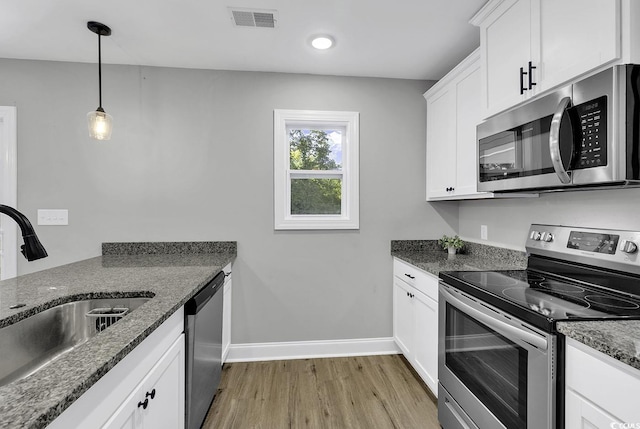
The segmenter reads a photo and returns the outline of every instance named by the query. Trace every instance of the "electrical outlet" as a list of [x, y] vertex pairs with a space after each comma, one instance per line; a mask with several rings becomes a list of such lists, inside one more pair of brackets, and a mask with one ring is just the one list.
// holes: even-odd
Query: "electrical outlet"
[[488, 229], [487, 225], [481, 225], [481, 239], [484, 240], [488, 240]]
[[68, 209], [58, 209], [54, 210], [50, 209], [38, 209], [38, 225], [68, 225]]

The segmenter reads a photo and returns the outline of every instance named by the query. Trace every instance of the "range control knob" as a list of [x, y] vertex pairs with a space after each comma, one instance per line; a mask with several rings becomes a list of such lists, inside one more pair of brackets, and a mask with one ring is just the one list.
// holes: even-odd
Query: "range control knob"
[[537, 231], [531, 231], [530, 238], [532, 240], [536, 241], [540, 241], [541, 237], [541, 233]]
[[552, 242], [554, 237], [552, 233], [548, 232], [543, 232], [541, 237], [542, 241], [548, 242]]
[[622, 252], [629, 253], [635, 253], [638, 249], [637, 245], [633, 242], [629, 240], [622, 240], [620, 245], [620, 249]]

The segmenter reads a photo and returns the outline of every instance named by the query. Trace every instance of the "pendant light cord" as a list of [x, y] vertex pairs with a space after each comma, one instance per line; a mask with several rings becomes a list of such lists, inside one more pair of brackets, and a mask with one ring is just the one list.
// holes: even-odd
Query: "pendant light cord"
[[98, 32], [98, 44], [99, 64], [99, 74], [98, 72], [99, 80], [99, 108], [102, 109], [101, 87], [101, 36]]

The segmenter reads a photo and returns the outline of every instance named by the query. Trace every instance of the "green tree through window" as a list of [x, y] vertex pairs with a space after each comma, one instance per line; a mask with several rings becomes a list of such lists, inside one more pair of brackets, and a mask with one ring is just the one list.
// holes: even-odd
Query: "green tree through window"
[[[342, 183], [341, 179], [331, 178], [296, 178], [291, 180], [291, 215], [312, 214], [341, 214]], [[289, 132], [290, 160], [290, 170], [324, 171], [341, 170], [341, 165], [332, 158], [332, 150], [329, 136], [326, 130], [310, 130], [294, 129]]]

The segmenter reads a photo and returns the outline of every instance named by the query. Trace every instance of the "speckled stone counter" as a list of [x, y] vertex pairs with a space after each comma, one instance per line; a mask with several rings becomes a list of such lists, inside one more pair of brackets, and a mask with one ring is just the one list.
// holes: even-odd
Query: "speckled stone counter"
[[593, 321], [577, 322], [557, 322], [557, 330], [565, 336], [576, 340], [592, 348], [616, 359], [635, 368], [640, 370], [640, 321]]
[[[49, 269], [0, 282], [0, 328], [60, 303], [93, 298], [113, 298], [137, 295], [154, 296], [149, 301], [104, 331], [54, 361], [44, 369], [31, 376], [0, 387], [0, 428], [42, 428], [48, 424], [116, 364], [228, 264], [236, 257], [236, 242], [216, 243], [168, 243], [164, 245], [145, 243], [109, 243], [103, 256]], [[13, 310], [8, 307], [18, 303], [26, 303], [25, 307]]]
[[391, 245], [391, 255], [436, 276], [443, 271], [467, 271], [490, 270], [509, 270], [526, 268], [526, 253], [519, 251], [473, 243], [466, 243], [463, 254], [450, 255], [438, 245], [437, 240], [392, 240]]

